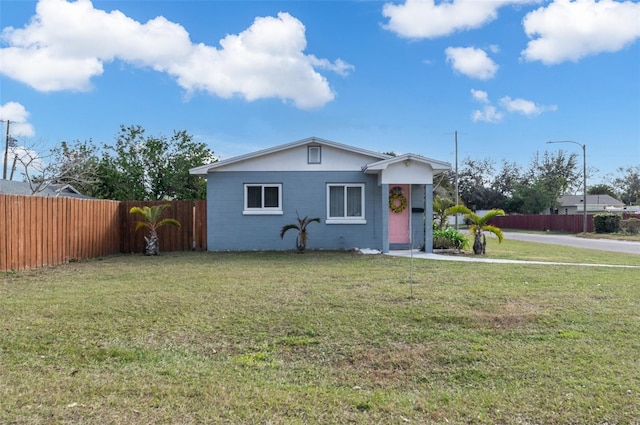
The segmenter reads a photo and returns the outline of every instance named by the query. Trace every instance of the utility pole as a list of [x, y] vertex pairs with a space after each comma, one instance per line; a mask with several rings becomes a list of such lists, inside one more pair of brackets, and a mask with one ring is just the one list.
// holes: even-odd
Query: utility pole
[[[459, 188], [458, 167], [458, 133], [456, 129], [455, 134], [455, 206], [459, 205]], [[456, 212], [455, 217], [455, 228], [458, 232], [458, 215]]]
[[13, 180], [13, 176], [15, 171], [16, 165], [18, 158], [18, 156], [17, 153], [14, 157], [11, 171], [9, 179], [11, 181]]
[[588, 227], [587, 210], [587, 178], [586, 155], [586, 144], [582, 144], [575, 141], [566, 140], [564, 141], [548, 141], [547, 144], [560, 143], [570, 143], [575, 144], [581, 147], [583, 152], [583, 232], [586, 236]]
[[10, 123], [10, 119], [5, 122], [7, 123], [6, 134], [6, 142], [4, 156], [3, 178], [3, 180], [7, 180], [7, 165], [8, 157], [9, 143]]

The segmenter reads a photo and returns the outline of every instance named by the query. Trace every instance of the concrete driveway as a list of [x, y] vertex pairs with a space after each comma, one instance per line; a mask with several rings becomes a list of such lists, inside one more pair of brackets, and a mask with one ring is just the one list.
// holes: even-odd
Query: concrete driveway
[[593, 239], [581, 238], [574, 235], [543, 234], [535, 233], [528, 233], [503, 231], [505, 239], [519, 240], [523, 241], [540, 243], [561, 245], [587, 249], [610, 251], [623, 253], [636, 254], [640, 255], [640, 242], [630, 241], [624, 241], [604, 239]]

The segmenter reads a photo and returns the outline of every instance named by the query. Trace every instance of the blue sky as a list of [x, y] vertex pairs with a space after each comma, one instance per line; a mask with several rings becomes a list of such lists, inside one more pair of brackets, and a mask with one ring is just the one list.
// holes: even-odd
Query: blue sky
[[454, 131], [458, 131], [458, 158], [494, 159], [498, 168], [503, 159], [527, 166], [536, 152], [563, 150], [581, 155], [579, 145], [545, 145], [548, 140], [571, 140], [587, 146], [587, 167], [599, 170], [588, 183], [592, 185], [617, 168], [640, 164], [640, 5], [637, 1], [589, 0], [529, 1], [525, 0], [381, 1], [127, 1], [1, 0], [0, 5], [0, 118], [12, 121], [11, 132], [22, 146], [44, 152], [63, 141], [92, 139], [96, 144], [111, 144], [121, 125], [142, 125], [150, 135], [171, 135], [174, 130], [185, 130], [207, 145], [222, 159], [312, 136], [381, 152], [412, 153], [455, 163]]

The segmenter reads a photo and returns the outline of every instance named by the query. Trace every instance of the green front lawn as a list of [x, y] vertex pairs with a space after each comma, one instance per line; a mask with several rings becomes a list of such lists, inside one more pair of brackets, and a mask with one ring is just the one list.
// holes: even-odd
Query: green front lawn
[[[374, 424], [638, 424], [640, 417], [640, 269], [444, 262], [342, 252], [311, 252], [303, 253], [166, 253], [158, 257], [121, 256], [41, 270], [0, 274], [0, 423], [17, 424], [152, 424], [326, 424], [337, 423]], [[510, 240], [499, 246], [490, 241], [489, 255], [526, 258], [528, 250], [552, 256], [557, 247], [537, 245], [538, 251]], [[578, 250], [582, 261], [640, 265], [639, 256], [588, 252]]]

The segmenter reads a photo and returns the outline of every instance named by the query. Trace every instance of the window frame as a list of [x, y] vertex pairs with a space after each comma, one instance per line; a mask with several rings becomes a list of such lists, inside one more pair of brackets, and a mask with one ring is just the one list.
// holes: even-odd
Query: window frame
[[[327, 183], [326, 188], [326, 224], [366, 224], [365, 200], [366, 198], [365, 193], [366, 183]], [[331, 197], [330, 192], [332, 187], [340, 187], [344, 188], [343, 194], [344, 198], [344, 205], [345, 207], [344, 216], [340, 217], [331, 216]], [[350, 187], [356, 187], [360, 188], [361, 216], [347, 216], [348, 191], [346, 190]]]
[[[307, 149], [307, 163], [310, 164], [321, 164], [322, 162], [322, 151], [321, 146], [318, 146], [314, 145], [312, 146], [308, 146]], [[317, 152], [315, 153], [311, 153], [315, 151]]]
[[[243, 215], [283, 215], [282, 202], [282, 183], [244, 183], [243, 188], [244, 194]], [[265, 188], [272, 188], [275, 187], [278, 189], [278, 207], [264, 207], [265, 199]], [[261, 187], [261, 207], [248, 207], [249, 197], [249, 187]]]

